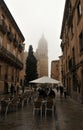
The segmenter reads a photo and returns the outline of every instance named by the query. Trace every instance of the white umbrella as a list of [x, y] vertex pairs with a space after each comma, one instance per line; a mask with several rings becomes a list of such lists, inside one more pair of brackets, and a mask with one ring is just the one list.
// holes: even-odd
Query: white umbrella
[[59, 84], [61, 82], [52, 78], [46, 77], [48, 76], [44, 76], [42, 77], [31, 81], [28, 83], [42, 83], [55, 84]]

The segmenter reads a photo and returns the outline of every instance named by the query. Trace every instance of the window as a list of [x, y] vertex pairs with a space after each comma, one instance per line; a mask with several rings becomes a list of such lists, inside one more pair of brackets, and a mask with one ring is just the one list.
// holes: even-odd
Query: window
[[68, 66], [70, 72], [72, 69], [72, 59], [71, 57], [68, 61]]
[[9, 50], [9, 44], [7, 44], [7, 50]]
[[83, 51], [83, 31], [82, 31], [79, 36], [79, 41], [80, 47], [80, 51]]
[[77, 10], [78, 20], [79, 22], [79, 19], [82, 14], [82, 9], [80, 1], [79, 2], [77, 6]]
[[73, 59], [72, 64], [75, 65], [75, 48], [73, 46], [72, 51], [72, 61]]
[[70, 28], [71, 39], [72, 39], [74, 35], [74, 31], [73, 28], [74, 30], [73, 25], [73, 21]]
[[1, 21], [2, 20], [6, 19], [5, 18], [3, 14], [0, 16]]
[[77, 91], [77, 82], [76, 73], [74, 73], [73, 76], [73, 90], [76, 91]]
[[71, 0], [69, 0], [68, 7], [69, 13], [70, 13], [72, 9], [72, 5]]
[[4, 77], [6, 81], [8, 78], [8, 74], [9, 68], [7, 64], [5, 67], [5, 74]]
[[16, 51], [17, 50], [13, 49], [13, 55], [16, 56]]
[[0, 78], [1, 76], [1, 64], [0, 66]]
[[12, 68], [11, 80], [14, 81], [14, 68]]
[[0, 46], [2, 46], [2, 37], [0, 35]]
[[18, 59], [21, 60], [21, 56], [22, 55], [18, 54]]

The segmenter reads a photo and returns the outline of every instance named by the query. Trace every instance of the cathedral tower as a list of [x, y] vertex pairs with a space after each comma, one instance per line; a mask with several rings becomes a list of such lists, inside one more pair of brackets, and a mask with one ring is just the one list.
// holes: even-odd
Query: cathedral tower
[[38, 47], [36, 51], [36, 57], [38, 61], [38, 68], [37, 66], [38, 72], [38, 76], [40, 77], [44, 76], [48, 76], [48, 44], [43, 34], [42, 37], [40, 39], [38, 43]]

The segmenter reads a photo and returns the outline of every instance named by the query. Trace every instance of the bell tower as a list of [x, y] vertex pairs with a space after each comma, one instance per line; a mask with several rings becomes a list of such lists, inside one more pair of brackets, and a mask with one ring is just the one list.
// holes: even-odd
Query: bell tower
[[44, 34], [43, 34], [38, 43], [38, 47], [36, 51], [36, 57], [38, 61], [38, 73], [39, 77], [46, 76], [48, 76], [48, 44], [45, 38]]

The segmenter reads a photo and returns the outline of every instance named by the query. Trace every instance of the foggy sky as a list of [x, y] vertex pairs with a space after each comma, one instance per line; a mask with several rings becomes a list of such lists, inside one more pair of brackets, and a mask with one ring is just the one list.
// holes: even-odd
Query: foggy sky
[[46, 39], [48, 43], [48, 49], [49, 65], [50, 67], [50, 62], [53, 60], [59, 59], [58, 58], [61, 54], [61, 50], [60, 46], [61, 42], [60, 37], [62, 22], [63, 14], [64, 10], [65, 0], [4, 0], [6, 4], [14, 18], [16, 22], [23, 34], [25, 38], [25, 42], [26, 46], [25, 45], [25, 50], [28, 51], [28, 48], [30, 44], [31, 46], [32, 44], [34, 52], [36, 50], [38, 45], [38, 41], [39, 41], [43, 33], [44, 33]]

